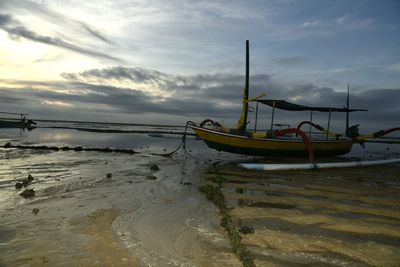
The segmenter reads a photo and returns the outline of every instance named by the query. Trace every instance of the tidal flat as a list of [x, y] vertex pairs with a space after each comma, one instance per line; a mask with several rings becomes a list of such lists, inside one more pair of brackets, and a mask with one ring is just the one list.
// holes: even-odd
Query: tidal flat
[[255, 266], [292, 266], [305, 265], [328, 266], [396, 266], [400, 261], [400, 165], [393, 165], [340, 169], [289, 171], [251, 171], [238, 168], [236, 164], [226, 164], [211, 170], [204, 175], [208, 185], [219, 189], [222, 193], [227, 213], [236, 229], [246, 231], [241, 236], [241, 242], [249, 251]]
[[[29, 132], [1, 131], [0, 156], [0, 266], [244, 266], [292, 266], [305, 265], [328, 266], [396, 266], [400, 259], [400, 164], [346, 169], [324, 170], [263, 172], [240, 169], [236, 163], [248, 161], [273, 162], [277, 159], [245, 157], [211, 151], [200, 141], [189, 139], [187, 145], [187, 153], [181, 150], [171, 157], [160, 156], [176, 149], [181, 141], [179, 137], [153, 137], [140, 133], [104, 133], [77, 131], [73, 129], [39, 129]], [[248, 250], [249, 261], [242, 261], [223, 222], [220, 208], [206, 198], [198, 189], [206, 184], [216, 188], [223, 194], [223, 205], [242, 248]], [[30, 149], [29, 146], [110, 148], [106, 151], [78, 149]], [[367, 150], [363, 158], [394, 156], [383, 149], [384, 153]], [[19, 195], [26, 190], [33, 190], [35, 195], [24, 197]], [[117, 149], [129, 149], [136, 153], [119, 153]], [[326, 160], [348, 161], [348, 158], [335, 158]], [[21, 147], [3, 147], [8, 143]], [[284, 159], [290, 163], [296, 159]]]

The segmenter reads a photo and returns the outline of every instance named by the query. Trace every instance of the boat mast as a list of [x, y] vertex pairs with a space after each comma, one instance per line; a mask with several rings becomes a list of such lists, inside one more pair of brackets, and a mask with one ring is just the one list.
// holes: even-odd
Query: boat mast
[[346, 107], [347, 108], [346, 115], [346, 129], [345, 133], [348, 138], [349, 132], [349, 86], [348, 84], [347, 91]]
[[243, 124], [242, 133], [245, 133], [247, 124], [248, 108], [249, 90], [249, 42], [250, 41], [246, 40], [246, 68], [245, 87], [243, 101], [245, 101], [244, 106], [244, 117]]
[[250, 41], [246, 40], [246, 70], [245, 81], [245, 85], [242, 102], [242, 110], [241, 115], [238, 121], [236, 130], [239, 134], [244, 135], [246, 131], [248, 114], [248, 110], [249, 90], [249, 42]]

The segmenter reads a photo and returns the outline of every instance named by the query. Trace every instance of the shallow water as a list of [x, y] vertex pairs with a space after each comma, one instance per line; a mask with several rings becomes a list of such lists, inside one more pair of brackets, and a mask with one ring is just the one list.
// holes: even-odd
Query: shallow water
[[232, 208], [230, 212], [237, 227], [248, 226], [256, 232], [243, 236], [243, 242], [252, 253], [257, 266], [295, 266], [300, 264], [307, 265], [350, 266], [397, 266], [400, 260], [400, 164], [346, 169], [262, 172], [239, 169], [234, 163], [219, 166], [204, 176], [212, 185], [214, 177], [224, 178], [222, 186], [226, 204]]
[[[168, 134], [158, 138], [132, 131], [182, 132], [184, 128], [178, 127], [59, 122], [53, 127], [55, 122], [46, 122], [32, 131], [22, 131], [18, 129], [0, 129], [0, 143], [65, 146], [125, 148], [136, 150], [136, 155], [82, 151], [67, 151], [21, 150], [0, 148], [0, 266], [69, 266], [73, 265], [162, 266], [241, 266], [232, 252], [225, 233], [220, 226], [216, 208], [198, 192], [198, 186], [207, 181], [207, 177], [199, 174], [221, 167], [220, 172], [229, 179], [224, 186], [228, 204], [234, 207], [233, 213], [238, 223], [252, 225], [256, 230], [256, 235], [244, 237], [245, 242], [255, 255], [257, 264], [283, 265], [316, 263], [342, 266], [356, 264], [378, 264], [393, 263], [398, 246], [397, 216], [399, 180], [398, 168], [385, 168], [384, 178], [379, 167], [346, 170], [323, 170], [316, 172], [284, 172], [268, 175], [239, 170], [234, 163], [252, 160], [254, 158], [210, 151], [201, 141], [189, 139], [187, 143], [188, 154], [181, 151], [171, 159], [151, 154], [173, 151], [181, 143], [180, 134]], [[367, 143], [367, 151], [357, 147], [347, 157], [378, 158], [396, 155], [397, 149]], [[35, 178], [26, 188], [15, 190], [16, 182], [26, 179], [29, 174]], [[37, 195], [31, 199], [24, 199], [18, 194], [25, 189], [34, 189]], [[357, 245], [357, 254], [345, 254], [348, 239]], [[371, 260], [366, 256], [374, 250], [382, 251], [378, 260]], [[98, 132], [78, 130], [73, 128], [117, 130], [122, 132]], [[360, 241], [350, 239], [356, 235], [363, 237]], [[279, 159], [279, 161], [291, 161], [299, 159]], [[157, 165], [160, 170], [152, 169], [151, 165]], [[237, 193], [238, 184], [243, 191]], [[270, 162], [277, 159], [261, 159]], [[363, 254], [368, 260], [360, 260]], [[341, 157], [332, 160], [347, 160]], [[340, 233], [336, 239], [333, 234]]]
[[[222, 160], [217, 153], [200, 154], [206, 147], [199, 141], [189, 140], [187, 144], [193, 151], [186, 154], [181, 152], [171, 159], [155, 155], [151, 153], [166, 153], [176, 148], [181, 140], [177, 138], [154, 138], [144, 134], [130, 133], [98, 133], [67, 129], [37, 128], [30, 132], [11, 129], [0, 131], [1, 145], [6, 143], [57, 146], [109, 147], [134, 149], [137, 153], [133, 155], [84, 151], [56, 151], [0, 148], [1, 165], [0, 170], [0, 266], [78, 266], [110, 266], [148, 266], [211, 266], [222, 265], [239, 266], [238, 260], [232, 253], [228, 242], [215, 217], [215, 209], [197, 190], [198, 182], [197, 169], [208, 165], [214, 160]], [[27, 178], [29, 174], [35, 178], [26, 188], [16, 189], [14, 184]], [[36, 194], [32, 199], [24, 199], [19, 194], [25, 189], [34, 189]], [[152, 164], [159, 167], [152, 169]]]

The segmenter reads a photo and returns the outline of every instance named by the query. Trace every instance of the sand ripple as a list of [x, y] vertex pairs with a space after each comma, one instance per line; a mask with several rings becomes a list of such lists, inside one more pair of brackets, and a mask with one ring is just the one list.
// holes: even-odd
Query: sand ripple
[[256, 233], [244, 235], [242, 242], [252, 252], [257, 266], [290, 266], [294, 264], [325, 264], [337, 266], [396, 266], [400, 261], [400, 190], [397, 186], [400, 172], [399, 165], [379, 166], [362, 168], [314, 171], [259, 172], [239, 169], [231, 164], [219, 167], [203, 176], [211, 184], [216, 185], [213, 179], [217, 177], [222, 183], [222, 190], [225, 197], [226, 204], [232, 208], [230, 213], [238, 228], [245, 226], [253, 228]]

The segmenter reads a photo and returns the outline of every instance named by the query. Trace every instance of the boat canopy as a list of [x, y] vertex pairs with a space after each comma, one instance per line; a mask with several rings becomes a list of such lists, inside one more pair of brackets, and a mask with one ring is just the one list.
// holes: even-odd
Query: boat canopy
[[350, 109], [343, 107], [344, 108], [328, 107], [314, 107], [301, 105], [285, 101], [285, 100], [260, 99], [259, 99], [256, 99], [255, 102], [259, 102], [266, 105], [276, 108], [284, 110], [293, 111], [309, 111], [330, 112], [349, 112], [362, 111], [366, 111], [368, 110], [362, 109]]

